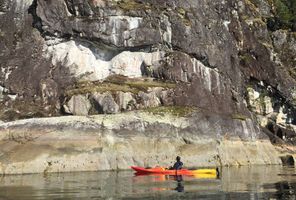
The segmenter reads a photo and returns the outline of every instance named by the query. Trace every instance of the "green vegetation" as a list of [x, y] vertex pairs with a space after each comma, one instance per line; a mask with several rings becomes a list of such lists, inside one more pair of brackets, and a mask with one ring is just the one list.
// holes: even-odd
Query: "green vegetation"
[[238, 113], [234, 114], [232, 114], [232, 119], [238, 119], [236, 120], [246, 121], [249, 117], [245, 115]]
[[262, 18], [256, 18], [252, 19], [253, 24], [257, 26], [261, 26], [265, 25], [265, 23]]
[[289, 29], [293, 31], [296, 31], [296, 0], [269, 0], [269, 3], [272, 5], [274, 14], [276, 16], [273, 18], [269, 18], [268, 21], [268, 26], [270, 30], [275, 31], [273, 30], [284, 29]]
[[292, 78], [296, 79], [296, 68], [290, 68], [288, 71], [291, 77], [294, 77]]
[[275, 0], [276, 13], [279, 17], [284, 23], [288, 24], [292, 21], [296, 19], [296, 0]]
[[25, 101], [17, 100], [13, 102], [8, 106], [3, 103], [3, 101], [0, 105], [0, 110], [2, 111], [0, 114], [0, 119], [4, 121], [12, 121], [20, 119], [25, 119], [38, 117], [44, 117], [50, 115], [55, 115], [57, 114], [54, 109], [55, 108], [50, 108], [49, 110], [45, 110], [40, 102], [31, 102]]
[[131, 79], [123, 76], [117, 75], [113, 75], [115, 76], [110, 76], [108, 79], [103, 82], [83, 82], [77, 83], [74, 87], [66, 89], [66, 94], [67, 96], [71, 96], [79, 94], [83, 94], [92, 93], [96, 92], [103, 93], [108, 91], [113, 93], [114, 92], [122, 91], [123, 92], [130, 92], [136, 94], [140, 92], [141, 91], [146, 92], [150, 88], [156, 87], [169, 88], [175, 88], [177, 84], [173, 83], [171, 83], [149, 80], [151, 79]]
[[112, 2], [110, 2], [114, 5], [112, 6], [116, 6], [120, 8], [125, 11], [142, 10], [146, 10], [151, 9], [151, 6], [148, 4], [144, 3], [134, 0], [122, 0], [118, 1], [112, 0]]
[[248, 5], [248, 6], [251, 10], [256, 11], [258, 7], [258, 1], [256, 0], [245, 0], [246, 5]]
[[249, 65], [254, 59], [252, 55], [249, 53], [241, 53], [239, 54], [240, 62], [241, 64], [245, 66]]
[[164, 116], [168, 114], [170, 114], [174, 116], [180, 117], [184, 117], [188, 116], [194, 112], [198, 110], [197, 109], [196, 107], [184, 106], [160, 106], [162, 107], [158, 107], [148, 108], [144, 109], [145, 112], [148, 112], [154, 114], [152, 115], [157, 115]]
[[[274, 31], [280, 29], [282, 29], [296, 31], [296, 0], [267, 0], [271, 8], [274, 15], [274, 17], [271, 17], [267, 19], [267, 25], [269, 29], [269, 30]], [[249, 9], [255, 12], [257, 12], [260, 4], [260, 0], [245, 0], [245, 2]], [[244, 16], [244, 19], [248, 19], [249, 17]], [[262, 20], [260, 21], [256, 20], [261, 24], [258, 25], [262, 24]]]
[[179, 7], [177, 8], [176, 9], [176, 10], [178, 14], [178, 15], [183, 21], [183, 22], [186, 26], [190, 26], [192, 25], [190, 20], [187, 14], [187, 12], [184, 8], [180, 7]]

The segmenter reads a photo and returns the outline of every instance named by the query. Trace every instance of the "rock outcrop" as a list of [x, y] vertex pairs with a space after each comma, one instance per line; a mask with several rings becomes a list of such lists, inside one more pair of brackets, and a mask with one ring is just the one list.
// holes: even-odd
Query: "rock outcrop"
[[[2, 105], [3, 119], [8, 120], [33, 116], [41, 113], [45, 116], [60, 115], [63, 106], [66, 88], [80, 81], [104, 81], [109, 75], [122, 75], [132, 78], [153, 77], [160, 80], [177, 82], [173, 101], [176, 105], [195, 106], [220, 114], [240, 113], [249, 117], [250, 113], [245, 103], [248, 84], [254, 80], [262, 81], [276, 90], [293, 108], [295, 80], [294, 73], [295, 36], [293, 26], [293, 18], [283, 18], [279, 5], [284, 5], [289, 16], [294, 12], [289, 6], [277, 1], [209, 1], [196, 2], [191, 0], [183, 1], [126, 0], [114, 1], [79, 1], [59, 0], [54, 3], [42, 0], [18, 1], [3, 0], [1, 19], [1, 25], [9, 21], [13, 22], [10, 28], [2, 28], [0, 36], [4, 39], [1, 48], [1, 64], [0, 81], [2, 86], [7, 89], [6, 95], [14, 95], [14, 98], [4, 98]], [[34, 100], [34, 105], [31, 113], [19, 105], [28, 104]]]
[[[270, 139], [273, 143], [294, 145], [296, 136], [296, 85], [295, 56], [296, 50], [295, 39], [295, 3], [281, 0], [199, 0], [186, 0], [182, 1], [170, 0], [50, 0], [0, 0], [0, 120], [8, 122], [20, 119], [69, 115], [87, 116], [76, 118], [83, 120], [95, 114], [107, 114], [107, 118], [118, 118], [125, 112], [137, 110], [162, 109], [169, 107], [188, 111], [188, 107], [194, 109], [193, 115], [186, 115], [186, 121], [190, 121], [189, 132], [192, 137], [200, 131], [201, 127], [214, 127], [209, 134], [202, 134], [200, 142], [212, 141], [218, 135], [250, 141], [257, 140], [261, 137]], [[262, 150], [257, 159], [252, 161], [248, 153], [244, 154], [245, 158], [237, 163], [260, 163], [267, 152]], [[114, 154], [100, 154], [107, 163], [105, 168], [115, 169]], [[169, 148], [180, 147], [182, 140], [177, 139], [167, 143]], [[143, 164], [135, 156], [130, 156], [122, 162]], [[148, 136], [141, 142], [149, 141], [145, 148], [152, 148], [153, 136]], [[125, 126], [130, 130], [137, 130], [139, 125], [136, 121]], [[67, 124], [53, 124], [49, 130], [60, 128], [67, 129]], [[153, 128], [165, 131], [163, 124], [154, 122]], [[223, 164], [232, 164], [237, 161], [221, 158]], [[278, 163], [276, 157], [266, 159], [266, 163]], [[220, 140], [219, 148], [233, 143]], [[263, 143], [269, 151], [275, 153], [269, 143]], [[34, 127], [29, 127], [29, 133], [37, 134]], [[133, 141], [132, 137], [121, 139], [128, 143]], [[260, 148], [255, 141], [250, 143], [256, 149]], [[244, 128], [239, 130], [233, 125], [238, 123]], [[71, 130], [65, 132], [70, 135], [64, 142], [72, 136]], [[5, 130], [0, 137], [7, 138]], [[56, 147], [52, 147], [53, 152], [59, 152]], [[75, 170], [73, 166], [64, 171]], [[36, 124], [37, 130], [41, 129], [41, 125]], [[14, 131], [8, 123], [8, 130]], [[149, 135], [152, 130], [145, 129]], [[5, 166], [14, 167], [7, 162]], [[124, 132], [124, 128], [115, 132]], [[84, 130], [83, 125], [77, 130]], [[89, 121], [84, 128], [88, 129]], [[225, 148], [225, 152], [233, 150]], [[105, 130], [100, 127], [98, 132]], [[251, 148], [243, 151], [250, 152]], [[223, 154], [212, 153], [219, 156]], [[198, 143], [199, 139], [193, 139]], [[7, 155], [2, 158], [8, 159]], [[42, 124], [46, 123], [38, 120]]]
[[[195, 113], [190, 119], [183, 117], [178, 117], [169, 113], [162, 115], [156, 115], [147, 112], [132, 112], [123, 114], [86, 117], [79, 117], [75, 116], [51, 118], [23, 120], [16, 122], [5, 123], [0, 125], [0, 142], [1, 146], [0, 157], [0, 174], [46, 173], [53, 172], [86, 171], [128, 169], [131, 165], [150, 166], [158, 165], [167, 166], [171, 165], [176, 155], [180, 155], [187, 167], [206, 166], [218, 166], [264, 164], [281, 164], [280, 156], [284, 154], [278, 151], [263, 134], [258, 134], [259, 127], [254, 127], [250, 119], [245, 121], [228, 119], [218, 119], [214, 116], [203, 117], [203, 115]], [[220, 128], [218, 121], [222, 122], [226, 125]], [[217, 125], [212, 126], [210, 122]], [[235, 132], [227, 132], [233, 130]]]

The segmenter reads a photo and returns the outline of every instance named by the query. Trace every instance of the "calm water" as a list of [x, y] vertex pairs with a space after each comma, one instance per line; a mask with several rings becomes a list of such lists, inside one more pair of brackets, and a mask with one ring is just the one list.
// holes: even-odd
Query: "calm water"
[[262, 166], [258, 167], [223, 168], [220, 179], [214, 179], [210, 177], [203, 178], [199, 177], [138, 176], [136, 176], [131, 171], [115, 172], [101, 172], [50, 174], [46, 176], [40, 175], [6, 176], [0, 178], [0, 200], [7, 199], [15, 200], [20, 199], [44, 199], [48, 200], [59, 199], [106, 199], [110, 200], [121, 199], [162, 199], [166, 200], [177, 199], [273, 199], [296, 199], [296, 169], [278, 166]]

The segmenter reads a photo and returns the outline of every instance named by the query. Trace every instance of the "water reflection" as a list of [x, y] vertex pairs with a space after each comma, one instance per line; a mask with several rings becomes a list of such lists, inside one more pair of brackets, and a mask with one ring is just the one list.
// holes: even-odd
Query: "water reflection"
[[296, 183], [294, 182], [285, 181], [281, 181], [273, 184], [266, 184], [262, 186], [267, 190], [273, 189], [275, 189], [275, 192], [270, 194], [269, 197], [269, 198], [280, 199], [296, 199]]
[[178, 192], [184, 192], [184, 186], [182, 182], [183, 182], [183, 176], [179, 175], [175, 176], [174, 175], [174, 179], [177, 183], [177, 187], [174, 189]]
[[204, 199], [296, 199], [296, 172], [295, 168], [289, 168], [278, 166], [263, 166], [261, 167], [222, 168], [220, 179], [207, 177], [179, 176], [135, 176], [132, 171], [114, 172], [65, 173], [63, 174], [50, 174], [46, 176], [40, 175], [6, 176], [0, 178], [0, 200], [5, 199], [31, 199], [29, 200], [42, 199], [46, 200], [53, 199], [132, 199], [195, 199], [199, 198]]
[[[164, 182], [169, 183], [170, 181], [174, 181], [175, 183], [175, 185], [171, 187], [168, 186], [171, 184], [165, 185], [165, 187], [152, 187], [152, 191], [164, 191], [173, 190], [179, 192], [184, 192], [183, 176], [181, 175], [146, 175], [140, 174], [142, 175], [135, 175], [138, 176], [153, 177], [154, 181], [159, 182]], [[150, 178], [150, 180], [149, 183], [151, 180]], [[162, 184], [161, 186], [163, 186]]]

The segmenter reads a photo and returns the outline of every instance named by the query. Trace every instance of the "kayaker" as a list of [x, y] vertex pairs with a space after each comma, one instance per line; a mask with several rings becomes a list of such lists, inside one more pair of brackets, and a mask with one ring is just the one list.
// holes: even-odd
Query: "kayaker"
[[182, 161], [181, 163], [181, 158], [182, 157], [178, 156], [176, 158], [177, 163], [176, 161], [174, 165], [172, 166], [174, 167], [169, 168], [172, 170], [178, 170], [182, 169], [183, 165]]

